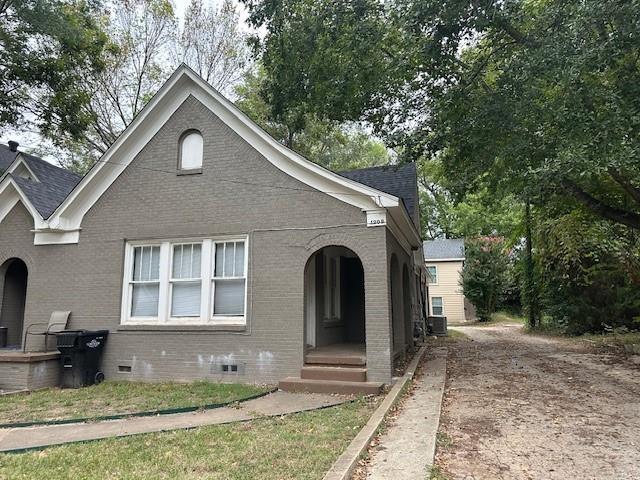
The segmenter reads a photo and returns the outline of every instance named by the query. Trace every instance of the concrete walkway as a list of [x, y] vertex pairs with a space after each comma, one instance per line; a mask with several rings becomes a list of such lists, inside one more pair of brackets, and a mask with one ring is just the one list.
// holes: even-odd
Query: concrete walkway
[[321, 394], [290, 393], [279, 391], [263, 397], [240, 403], [234, 406], [202, 411], [149, 417], [139, 417], [101, 422], [30, 427], [7, 429], [0, 429], [0, 452], [37, 448], [74, 442], [126, 436], [138, 434], [190, 428], [251, 420], [256, 418], [277, 416], [337, 405], [346, 402], [350, 398]]
[[367, 478], [374, 480], [387, 480], [395, 478], [406, 480], [423, 480], [428, 477], [430, 468], [433, 464], [436, 444], [436, 435], [438, 427], [446, 374], [446, 348], [437, 348], [432, 351], [422, 368], [423, 376], [414, 380], [415, 388], [409, 397], [405, 399], [398, 416], [381, 437], [377, 449], [373, 454], [367, 469]]

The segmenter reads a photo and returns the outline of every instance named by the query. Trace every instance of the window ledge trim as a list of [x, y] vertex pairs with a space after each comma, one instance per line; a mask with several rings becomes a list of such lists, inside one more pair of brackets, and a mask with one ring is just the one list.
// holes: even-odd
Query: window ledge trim
[[192, 169], [177, 169], [177, 174], [178, 176], [202, 174], [204, 169], [200, 168], [194, 168]]
[[243, 332], [247, 331], [247, 326], [238, 324], [193, 324], [189, 325], [161, 324], [120, 324], [116, 330], [125, 332], [129, 331], [166, 332], [192, 332], [196, 333], [203, 332]]

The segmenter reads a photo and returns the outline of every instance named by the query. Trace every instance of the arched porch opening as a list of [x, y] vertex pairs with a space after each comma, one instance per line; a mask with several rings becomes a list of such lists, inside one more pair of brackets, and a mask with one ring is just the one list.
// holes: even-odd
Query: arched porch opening
[[27, 266], [20, 258], [12, 258], [3, 263], [0, 267], [0, 313], [0, 327], [5, 327], [7, 330], [7, 342], [6, 346], [9, 348], [20, 348], [22, 339], [24, 324], [24, 315], [26, 299], [28, 272]]
[[366, 358], [365, 335], [365, 282], [362, 262], [356, 253], [344, 246], [333, 245], [321, 248], [310, 256], [305, 267], [304, 279], [305, 311], [305, 361], [309, 361], [309, 356], [320, 353], [337, 355], [348, 354]]

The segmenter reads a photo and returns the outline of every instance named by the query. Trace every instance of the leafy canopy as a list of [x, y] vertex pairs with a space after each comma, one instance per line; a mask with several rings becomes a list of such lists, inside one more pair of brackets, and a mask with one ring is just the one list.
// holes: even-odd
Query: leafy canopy
[[47, 134], [54, 136], [63, 131], [77, 138], [91, 120], [82, 110], [89, 100], [87, 92], [79, 87], [85, 74], [103, 70], [102, 54], [108, 43], [100, 19], [96, 14], [96, 6], [92, 1], [70, 0], [0, 0], [0, 131], [8, 126], [15, 126], [26, 120], [33, 119], [39, 128]]

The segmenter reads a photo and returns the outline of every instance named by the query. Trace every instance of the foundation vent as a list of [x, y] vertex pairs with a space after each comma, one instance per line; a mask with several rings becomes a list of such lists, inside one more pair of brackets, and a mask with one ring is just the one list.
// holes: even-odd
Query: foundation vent
[[245, 363], [226, 363], [224, 364], [219, 364], [215, 365], [212, 369], [214, 374], [215, 373], [231, 375], [245, 375]]

